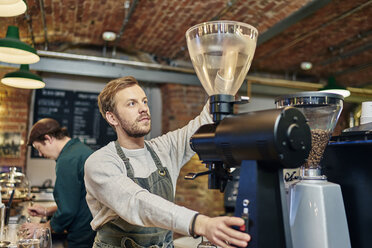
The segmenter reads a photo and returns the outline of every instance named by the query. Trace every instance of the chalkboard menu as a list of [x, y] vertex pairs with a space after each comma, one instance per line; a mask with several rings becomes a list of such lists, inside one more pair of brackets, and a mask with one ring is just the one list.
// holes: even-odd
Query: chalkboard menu
[[[88, 145], [94, 150], [96, 150], [105, 145], [111, 141], [116, 140], [116, 134], [114, 131], [102, 117], [97, 106], [97, 97], [99, 93], [84, 92], [50, 89], [40, 89], [35, 91], [34, 118], [34, 123], [43, 118], [52, 118], [58, 121], [61, 126], [67, 127], [69, 133], [71, 137], [80, 139], [80, 141]], [[39, 157], [38, 152], [34, 149], [32, 149], [31, 157]]]

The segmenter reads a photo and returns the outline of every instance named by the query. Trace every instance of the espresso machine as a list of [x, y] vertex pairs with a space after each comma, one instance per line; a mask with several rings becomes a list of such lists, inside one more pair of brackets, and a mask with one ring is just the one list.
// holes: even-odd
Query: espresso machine
[[311, 135], [310, 128], [304, 115], [301, 111], [293, 107], [289, 107], [238, 114], [234, 114], [234, 105], [242, 103], [246, 100], [235, 100], [234, 96], [240, 87], [249, 69], [255, 50], [258, 34], [256, 29], [248, 24], [232, 21], [214, 21], [199, 24], [190, 28], [186, 33], [186, 38], [190, 56], [197, 75], [210, 98], [210, 110], [213, 117], [213, 123], [201, 126], [192, 137], [190, 141], [191, 146], [209, 170], [201, 172], [188, 174], [185, 179], [193, 179], [202, 175], [209, 175], [209, 188], [223, 191], [227, 182], [231, 177], [232, 169], [239, 167], [240, 172], [238, 193], [235, 210], [235, 215], [241, 217], [245, 220], [245, 225], [241, 230], [250, 234], [252, 238], [247, 247], [259, 248], [293, 247], [289, 223], [288, 208], [283, 178], [283, 168], [296, 168], [302, 165], [308, 156], [311, 148]]

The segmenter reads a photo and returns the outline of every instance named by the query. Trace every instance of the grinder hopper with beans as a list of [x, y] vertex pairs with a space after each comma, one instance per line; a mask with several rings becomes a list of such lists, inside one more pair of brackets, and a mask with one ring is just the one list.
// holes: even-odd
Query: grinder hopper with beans
[[314, 247], [321, 248], [347, 248], [351, 247], [347, 222], [340, 185], [328, 182], [326, 176], [321, 174], [321, 159], [337, 122], [343, 107], [343, 96], [338, 94], [329, 93], [321, 92], [304, 92], [278, 97], [276, 100], [276, 104], [279, 109], [288, 106], [293, 106], [300, 110], [306, 118], [311, 131], [312, 148], [305, 164], [301, 166], [299, 181], [290, 185], [288, 194], [289, 204], [289, 216], [293, 247], [310, 248]]

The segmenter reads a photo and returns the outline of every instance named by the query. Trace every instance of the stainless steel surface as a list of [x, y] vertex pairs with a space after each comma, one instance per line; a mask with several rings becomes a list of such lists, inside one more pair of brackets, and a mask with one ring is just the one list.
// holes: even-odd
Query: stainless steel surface
[[305, 92], [300, 92], [292, 94], [284, 95], [276, 98], [275, 101], [276, 102], [287, 99], [296, 98], [311, 97], [316, 98], [320, 97], [325, 99], [322, 101], [327, 101], [327, 99], [332, 98], [340, 99], [343, 100], [344, 98], [343, 96], [338, 94], [325, 92], [317, 91], [307, 91]]
[[301, 167], [300, 170], [300, 175], [299, 179], [302, 180], [326, 180], [327, 178], [326, 176], [321, 174], [321, 172], [320, 168], [309, 168]]

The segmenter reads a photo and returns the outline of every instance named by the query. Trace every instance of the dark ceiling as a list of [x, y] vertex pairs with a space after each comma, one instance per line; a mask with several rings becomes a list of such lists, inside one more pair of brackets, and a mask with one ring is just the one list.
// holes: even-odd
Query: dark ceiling
[[[260, 34], [250, 73], [276, 75], [280, 77], [312, 82], [323, 82], [330, 76], [335, 76], [337, 81], [344, 86], [364, 88], [372, 88], [372, 0], [218, 0], [93, 0], [27, 0], [28, 12], [17, 17], [0, 18], [0, 36], [4, 38], [8, 24], [19, 26], [21, 40], [33, 45], [39, 50], [66, 52], [73, 47], [94, 47], [101, 50], [105, 44], [102, 38], [103, 31], [112, 31], [119, 35], [118, 40], [106, 43], [107, 51], [116, 50], [131, 53], [148, 53], [159, 63], [165, 64], [180, 60], [188, 60], [185, 33], [188, 28], [201, 22], [215, 20], [233, 20], [248, 23], [256, 27]], [[313, 63], [313, 68], [307, 71], [301, 70], [300, 65], [304, 60]]]

